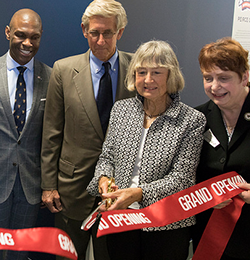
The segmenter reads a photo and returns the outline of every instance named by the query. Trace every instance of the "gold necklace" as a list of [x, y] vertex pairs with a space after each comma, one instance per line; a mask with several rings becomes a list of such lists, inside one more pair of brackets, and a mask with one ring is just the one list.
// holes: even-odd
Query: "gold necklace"
[[235, 124], [230, 126], [229, 124], [228, 126], [228, 119], [227, 121], [226, 117], [224, 113], [222, 113], [222, 118], [225, 126], [231, 133], [233, 131], [236, 125], [236, 122]]
[[227, 128], [231, 131], [236, 127], [234, 126], [227, 126]]
[[228, 130], [233, 131], [236, 125], [235, 123], [233, 126], [229, 126], [226, 121], [225, 117], [223, 115], [223, 121], [225, 126]]

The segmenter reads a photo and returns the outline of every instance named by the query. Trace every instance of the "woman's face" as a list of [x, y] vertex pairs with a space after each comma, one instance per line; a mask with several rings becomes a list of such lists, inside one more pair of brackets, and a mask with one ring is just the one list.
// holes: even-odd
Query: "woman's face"
[[153, 68], [145, 67], [141, 67], [136, 70], [135, 84], [137, 90], [140, 95], [149, 100], [156, 101], [162, 100], [162, 98], [166, 98], [167, 88], [168, 71], [166, 68], [160, 67], [151, 67]]
[[244, 87], [247, 85], [248, 79], [248, 71], [243, 74], [242, 81], [239, 76], [236, 72], [232, 71], [225, 71], [220, 69], [220, 68], [216, 66], [210, 71], [202, 71], [203, 77], [204, 89], [207, 96], [217, 105], [221, 108], [231, 109], [243, 102], [246, 96], [245, 94], [246, 92]]

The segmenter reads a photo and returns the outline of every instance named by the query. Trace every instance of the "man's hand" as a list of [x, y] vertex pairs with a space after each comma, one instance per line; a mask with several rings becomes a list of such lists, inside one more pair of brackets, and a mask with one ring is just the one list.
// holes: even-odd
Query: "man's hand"
[[62, 206], [60, 200], [60, 196], [57, 190], [52, 190], [50, 191], [43, 191], [42, 196], [42, 200], [43, 202], [52, 213], [57, 213], [61, 211], [62, 210]]

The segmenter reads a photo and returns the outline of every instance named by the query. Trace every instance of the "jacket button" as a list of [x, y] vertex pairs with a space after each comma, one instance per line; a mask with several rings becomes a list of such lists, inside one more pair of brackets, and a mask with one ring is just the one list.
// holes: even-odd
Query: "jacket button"
[[20, 139], [17, 143], [18, 143], [19, 146], [21, 143]]
[[13, 166], [16, 166], [18, 164], [14, 163], [13, 162]]
[[225, 159], [224, 157], [220, 159], [220, 163], [223, 163], [221, 164], [225, 163], [226, 159], [226, 157]]

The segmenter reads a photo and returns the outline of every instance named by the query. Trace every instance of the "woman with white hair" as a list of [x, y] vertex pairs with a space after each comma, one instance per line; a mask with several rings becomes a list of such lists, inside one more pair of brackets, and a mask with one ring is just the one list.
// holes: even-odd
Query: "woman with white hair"
[[[195, 184], [195, 174], [203, 139], [202, 135], [205, 124], [205, 118], [203, 114], [180, 102], [179, 93], [184, 88], [184, 80], [175, 54], [169, 44], [163, 41], [151, 41], [141, 45], [133, 57], [128, 69], [126, 81], [128, 90], [137, 90], [136, 97], [116, 102], [112, 109], [106, 141], [104, 142], [103, 149], [96, 167], [95, 174], [87, 189], [90, 194], [94, 196], [100, 195], [104, 199], [110, 198], [115, 201], [107, 210], [134, 208], [135, 209], [146, 207], [166, 197], [191, 186]], [[143, 230], [137, 230], [114, 234], [107, 236], [108, 248], [111, 259], [151, 259], [160, 259], [183, 260], [187, 259], [190, 236], [190, 226], [195, 225], [195, 218], [191, 217], [163, 227], [154, 227]], [[115, 192], [107, 193], [110, 176], [114, 177], [116, 184], [112, 186]]]

